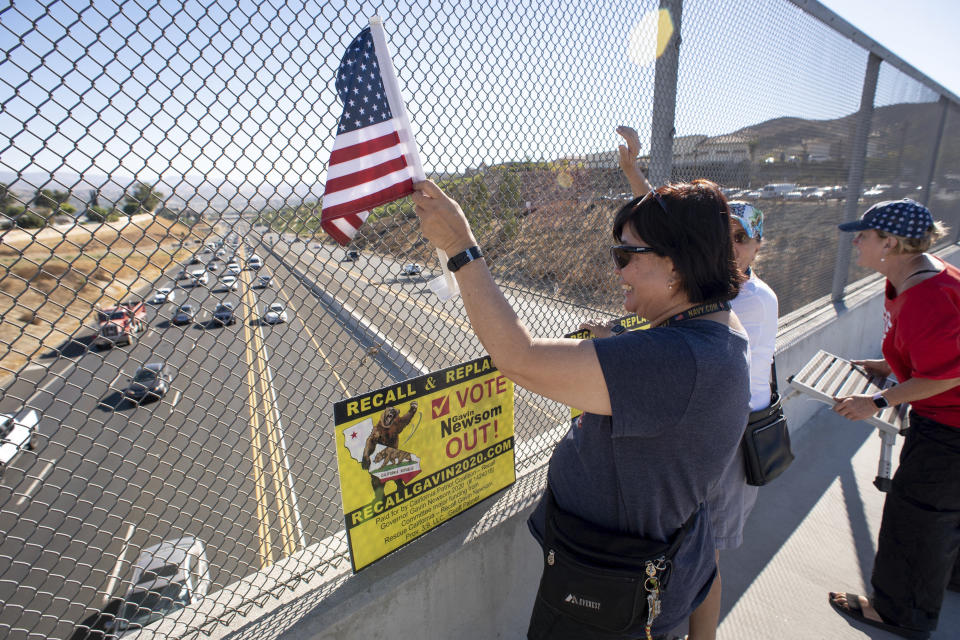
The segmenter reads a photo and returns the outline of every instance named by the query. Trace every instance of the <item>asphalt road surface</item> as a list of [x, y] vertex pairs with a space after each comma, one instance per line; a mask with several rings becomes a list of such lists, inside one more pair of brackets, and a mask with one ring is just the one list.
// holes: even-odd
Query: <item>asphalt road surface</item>
[[[131, 568], [142, 548], [189, 534], [205, 542], [214, 592], [342, 529], [342, 514], [333, 441], [332, 403], [403, 379], [483, 355], [458, 301], [438, 302], [426, 284], [435, 274], [403, 275], [401, 262], [362, 254], [351, 262], [343, 250], [292, 239], [267, 242], [240, 220], [234, 228], [245, 243], [226, 249], [243, 263], [254, 252], [266, 260], [262, 270], [243, 269], [237, 291], [226, 291], [220, 282], [226, 260], [221, 260], [205, 286], [175, 280], [178, 265], [142, 293], [149, 300], [157, 287], [176, 285], [176, 302], [148, 306], [149, 329], [136, 344], [99, 351], [89, 345], [95, 329], [87, 328], [57, 351], [46, 354], [1, 393], [0, 412], [34, 408], [41, 414], [39, 447], [21, 454], [0, 479], [0, 638], [68, 637], [77, 622], [128, 591]], [[518, 455], [525, 454], [521, 443], [565, 420], [565, 408], [517, 389], [516, 409]], [[576, 309], [554, 306], [532, 295], [514, 294], [512, 302], [537, 335], [559, 335], [577, 326]], [[170, 390], [161, 400], [141, 406], [123, 399], [120, 392], [139, 365], [163, 361], [175, 372]], [[221, 327], [212, 320], [212, 310], [221, 300], [235, 303], [236, 324]], [[275, 300], [287, 306], [288, 322], [272, 326], [260, 322], [263, 310]], [[194, 323], [178, 327], [169, 322], [177, 306], [188, 302], [200, 310]], [[270, 273], [273, 285], [256, 288], [257, 277]], [[200, 254], [205, 264], [213, 254]]]

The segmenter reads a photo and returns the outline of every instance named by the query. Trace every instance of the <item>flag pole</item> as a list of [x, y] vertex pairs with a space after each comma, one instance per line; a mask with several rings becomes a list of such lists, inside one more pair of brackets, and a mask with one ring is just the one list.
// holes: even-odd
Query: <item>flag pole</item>
[[[382, 20], [377, 14], [369, 18], [369, 23], [382, 79], [393, 116], [400, 123], [399, 134], [401, 143], [405, 146], [407, 157], [415, 183], [426, 179], [416, 142], [413, 138], [408, 114], [400, 92], [399, 84], [386, 39]], [[446, 296], [437, 292], [443, 300], [460, 293], [456, 281], [447, 266], [448, 257], [444, 251], [437, 247], [436, 251], [443, 273], [442, 277], [446, 285]]]

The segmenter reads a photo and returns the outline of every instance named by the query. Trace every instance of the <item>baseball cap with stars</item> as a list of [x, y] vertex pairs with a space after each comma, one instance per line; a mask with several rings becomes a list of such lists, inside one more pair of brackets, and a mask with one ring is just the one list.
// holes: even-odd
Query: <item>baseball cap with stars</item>
[[934, 224], [934, 219], [930, 211], [923, 205], [909, 198], [905, 198], [901, 200], [879, 202], [868, 209], [859, 220], [838, 225], [840, 231], [861, 231], [871, 229], [883, 231], [898, 236], [906, 238], [922, 238]]

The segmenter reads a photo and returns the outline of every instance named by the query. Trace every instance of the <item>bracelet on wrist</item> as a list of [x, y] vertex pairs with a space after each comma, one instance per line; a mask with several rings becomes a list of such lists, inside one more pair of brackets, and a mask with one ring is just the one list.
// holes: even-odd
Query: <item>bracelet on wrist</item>
[[478, 246], [475, 245], [451, 257], [447, 262], [447, 267], [450, 272], [454, 273], [467, 264], [473, 261], [483, 257], [483, 253]]

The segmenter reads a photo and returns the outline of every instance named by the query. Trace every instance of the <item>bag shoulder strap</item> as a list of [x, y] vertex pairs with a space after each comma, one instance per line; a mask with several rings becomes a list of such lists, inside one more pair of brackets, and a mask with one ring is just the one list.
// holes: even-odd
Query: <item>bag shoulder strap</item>
[[773, 355], [771, 363], [771, 376], [770, 380], [771, 394], [771, 402], [777, 397], [778, 391], [778, 385], [776, 371], [775, 355]]

